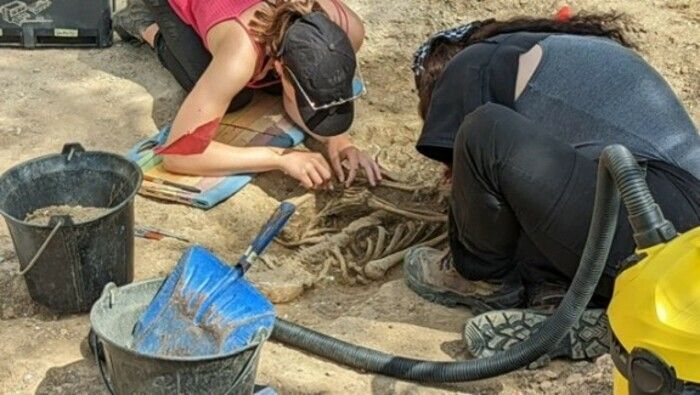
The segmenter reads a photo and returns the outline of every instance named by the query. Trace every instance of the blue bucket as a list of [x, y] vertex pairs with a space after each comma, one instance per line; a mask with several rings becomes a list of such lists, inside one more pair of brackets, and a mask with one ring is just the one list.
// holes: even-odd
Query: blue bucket
[[171, 274], [165, 279], [147, 281], [119, 287], [109, 284], [91, 310], [90, 319], [95, 334], [93, 347], [106, 384], [113, 393], [122, 394], [146, 393], [179, 394], [252, 394], [261, 345], [270, 335], [275, 319], [274, 307], [241, 274], [237, 267], [230, 267], [201, 247], [193, 247], [187, 251]]

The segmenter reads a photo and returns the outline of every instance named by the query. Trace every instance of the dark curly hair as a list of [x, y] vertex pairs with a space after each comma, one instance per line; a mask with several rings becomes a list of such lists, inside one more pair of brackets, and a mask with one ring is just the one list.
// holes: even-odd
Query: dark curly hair
[[557, 33], [606, 37], [614, 40], [625, 46], [634, 48], [634, 45], [623, 35], [623, 27], [624, 15], [616, 13], [606, 13], [604, 14], [579, 14], [572, 17], [567, 21], [557, 21], [551, 18], [518, 17], [504, 21], [499, 21], [491, 19], [485, 21], [470, 35], [462, 42], [456, 43], [438, 42], [430, 51], [423, 64], [424, 71], [415, 77], [415, 81], [419, 98], [419, 112], [422, 118], [425, 119], [434, 87], [445, 66], [455, 55], [468, 46], [500, 34], [519, 32], [526, 32]]

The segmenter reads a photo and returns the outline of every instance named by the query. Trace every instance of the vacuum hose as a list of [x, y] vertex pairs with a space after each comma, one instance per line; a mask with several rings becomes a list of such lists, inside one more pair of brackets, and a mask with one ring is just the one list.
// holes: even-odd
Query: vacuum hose
[[[653, 234], [670, 234], [667, 224], [651, 195], [644, 180], [644, 174], [629, 151], [621, 145], [608, 146], [603, 152], [599, 164], [594, 208], [588, 236], [578, 269], [564, 298], [552, 316], [528, 339], [503, 352], [487, 358], [456, 362], [432, 362], [395, 356], [346, 342], [278, 318], [272, 334], [273, 339], [288, 345], [361, 370], [411, 381], [441, 383], [477, 380], [504, 374], [527, 365], [536, 360], [557, 345], [580, 318], [591, 298], [598, 283], [606, 263], [617, 224], [620, 200], [616, 185], [620, 190], [636, 235], [642, 235], [641, 240], [653, 240]], [[653, 232], [661, 228], [666, 230]]]

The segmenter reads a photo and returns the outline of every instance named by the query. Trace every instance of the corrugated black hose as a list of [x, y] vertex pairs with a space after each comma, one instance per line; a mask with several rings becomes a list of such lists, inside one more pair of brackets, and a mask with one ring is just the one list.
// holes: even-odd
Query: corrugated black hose
[[[605, 266], [617, 224], [620, 201], [619, 188], [636, 234], [649, 235], [651, 228], [660, 229], [669, 225], [654, 202], [644, 180], [644, 174], [629, 151], [620, 145], [606, 147], [599, 162], [594, 210], [587, 240], [578, 269], [565, 296], [555, 312], [530, 338], [503, 352], [487, 358], [456, 362], [433, 362], [400, 357], [345, 342], [278, 318], [272, 334], [273, 339], [291, 346], [361, 370], [411, 381], [443, 383], [476, 380], [500, 375], [527, 365], [546, 353], [559, 343], [583, 313], [591, 298]], [[666, 230], [657, 233], [671, 233]]]

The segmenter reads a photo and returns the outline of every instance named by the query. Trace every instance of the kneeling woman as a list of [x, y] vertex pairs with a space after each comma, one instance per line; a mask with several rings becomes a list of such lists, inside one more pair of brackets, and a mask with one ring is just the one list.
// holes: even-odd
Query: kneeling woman
[[[525, 307], [529, 310], [493, 311], [464, 334], [471, 349], [481, 356], [496, 350], [508, 341], [485, 341], [487, 336], [525, 335], [559, 301], [576, 270], [585, 243], [593, 207], [598, 157], [605, 146], [616, 143], [627, 146], [644, 166], [649, 187], [667, 218], [682, 232], [700, 224], [700, 138], [688, 114], [663, 78], [629, 47], [613, 15], [575, 17], [564, 21], [523, 18], [501, 22], [493, 20], [473, 23], [437, 34], [417, 51], [414, 68], [424, 126], [417, 147], [422, 154], [448, 165], [453, 175], [450, 214], [450, 256], [428, 249], [417, 249], [407, 256], [405, 267], [408, 284], [422, 296], [452, 305], [463, 304], [479, 311]], [[636, 248], [625, 212], [621, 213], [606, 270], [596, 292], [595, 306], [601, 309], [587, 311], [581, 326], [600, 324], [620, 265]], [[606, 351], [604, 325], [595, 330], [576, 334], [556, 352], [576, 358], [592, 357]]]
[[[254, 89], [282, 92], [285, 111], [292, 120], [314, 138], [324, 143], [332, 166], [341, 182], [352, 183], [358, 169], [363, 168], [372, 186], [381, 178], [378, 166], [370, 157], [356, 148], [344, 134], [349, 129], [354, 117], [353, 101], [360, 95], [353, 90], [353, 79], [357, 67], [355, 53], [361, 46], [364, 36], [363, 26], [358, 16], [338, 0], [280, 0], [275, 3], [261, 0], [128, 0], [128, 6], [114, 16], [115, 29], [123, 39], [147, 43], [153, 47], [160, 61], [189, 93], [174, 119], [168, 143], [206, 123], [223, 116], [226, 111], [239, 109], [251, 101]], [[308, 188], [317, 188], [327, 185], [331, 177], [331, 167], [323, 156], [317, 153], [261, 147], [241, 148], [212, 142], [203, 154], [186, 156], [171, 155], [164, 157], [167, 170], [180, 173], [211, 176], [281, 170]], [[349, 169], [346, 177], [341, 162], [346, 160]]]

